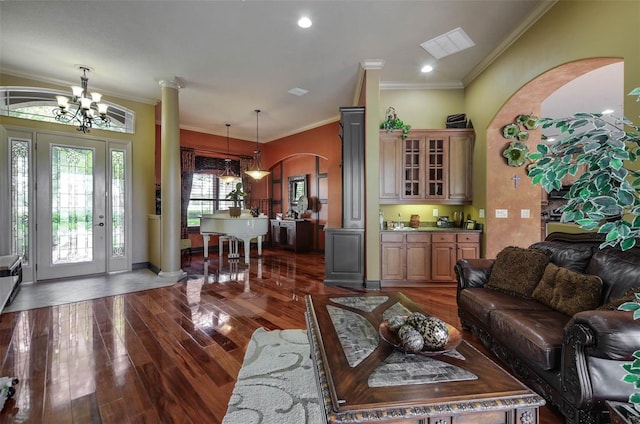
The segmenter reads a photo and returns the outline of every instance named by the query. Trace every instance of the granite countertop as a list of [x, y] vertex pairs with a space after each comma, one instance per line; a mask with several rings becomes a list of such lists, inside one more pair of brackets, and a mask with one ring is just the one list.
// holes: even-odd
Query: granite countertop
[[481, 233], [483, 230], [468, 230], [463, 228], [457, 227], [442, 227], [422, 226], [418, 228], [413, 228], [405, 226], [401, 229], [397, 229], [389, 230], [385, 229], [380, 232], [453, 232], [476, 233]]

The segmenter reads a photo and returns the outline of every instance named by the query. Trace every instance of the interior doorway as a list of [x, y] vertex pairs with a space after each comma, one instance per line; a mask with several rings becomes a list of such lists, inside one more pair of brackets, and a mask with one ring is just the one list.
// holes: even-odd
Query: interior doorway
[[[485, 257], [495, 257], [505, 246], [528, 246], [540, 240], [542, 235], [540, 219], [543, 190], [537, 185], [533, 185], [527, 175], [527, 166], [515, 168], [507, 165], [502, 154], [509, 143], [502, 135], [502, 128], [520, 114], [530, 114], [541, 117], [541, 104], [550, 96], [559, 89], [579, 77], [600, 68], [616, 63], [623, 63], [622, 58], [610, 58], [585, 59], [563, 64], [540, 75], [527, 83], [510, 98], [496, 115], [488, 127], [486, 135], [487, 154], [486, 165], [487, 171], [487, 208]], [[516, 212], [506, 218], [496, 216], [490, 212], [503, 207], [507, 204], [509, 209]], [[532, 136], [528, 141], [529, 149], [535, 148], [536, 140], [540, 140], [540, 129], [531, 132]], [[521, 212], [525, 210], [532, 219], [521, 219]]]

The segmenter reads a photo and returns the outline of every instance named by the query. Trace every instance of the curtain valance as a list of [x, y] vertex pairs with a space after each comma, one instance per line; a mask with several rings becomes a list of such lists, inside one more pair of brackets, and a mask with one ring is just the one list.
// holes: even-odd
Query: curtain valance
[[[210, 172], [214, 174], [219, 175], [223, 173], [225, 169], [225, 158], [220, 158], [201, 156], [195, 156], [195, 172], [201, 172], [205, 171]], [[229, 164], [231, 171], [235, 173], [235, 175], [240, 175], [240, 161], [232, 159]]]

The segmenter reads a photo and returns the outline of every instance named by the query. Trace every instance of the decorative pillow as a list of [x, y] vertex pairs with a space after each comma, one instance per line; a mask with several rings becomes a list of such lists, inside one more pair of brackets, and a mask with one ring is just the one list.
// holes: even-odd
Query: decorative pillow
[[572, 316], [578, 312], [596, 309], [599, 305], [602, 288], [602, 281], [599, 276], [578, 273], [565, 268], [559, 267], [553, 263], [549, 263], [540, 282], [533, 292], [533, 298], [538, 301], [558, 311], [567, 315]]
[[636, 301], [635, 293], [640, 293], [640, 287], [636, 287], [628, 290], [619, 298], [613, 300], [597, 308], [597, 310], [617, 310], [620, 305], [626, 302]]
[[546, 250], [529, 248], [527, 249], [511, 246], [505, 248], [497, 254], [496, 259], [492, 267], [490, 276], [487, 283], [487, 287], [525, 298], [530, 298], [533, 292], [541, 278], [550, 259], [550, 252]]

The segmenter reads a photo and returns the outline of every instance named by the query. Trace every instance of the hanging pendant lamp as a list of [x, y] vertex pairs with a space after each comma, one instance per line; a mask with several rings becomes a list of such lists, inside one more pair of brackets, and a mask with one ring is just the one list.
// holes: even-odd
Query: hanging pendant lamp
[[256, 149], [254, 152], [254, 162], [252, 168], [249, 170], [245, 171], [245, 173], [255, 180], [259, 180], [270, 174], [270, 172], [262, 169], [260, 157], [261, 153], [259, 149], [258, 138], [258, 117], [260, 110], [256, 108]]
[[221, 181], [227, 184], [234, 182], [239, 177], [232, 172], [230, 165], [231, 160], [229, 157], [230, 153], [229, 140], [229, 132], [230, 124], [226, 124], [227, 130], [227, 157], [225, 160], [225, 170], [223, 174], [218, 177]]

